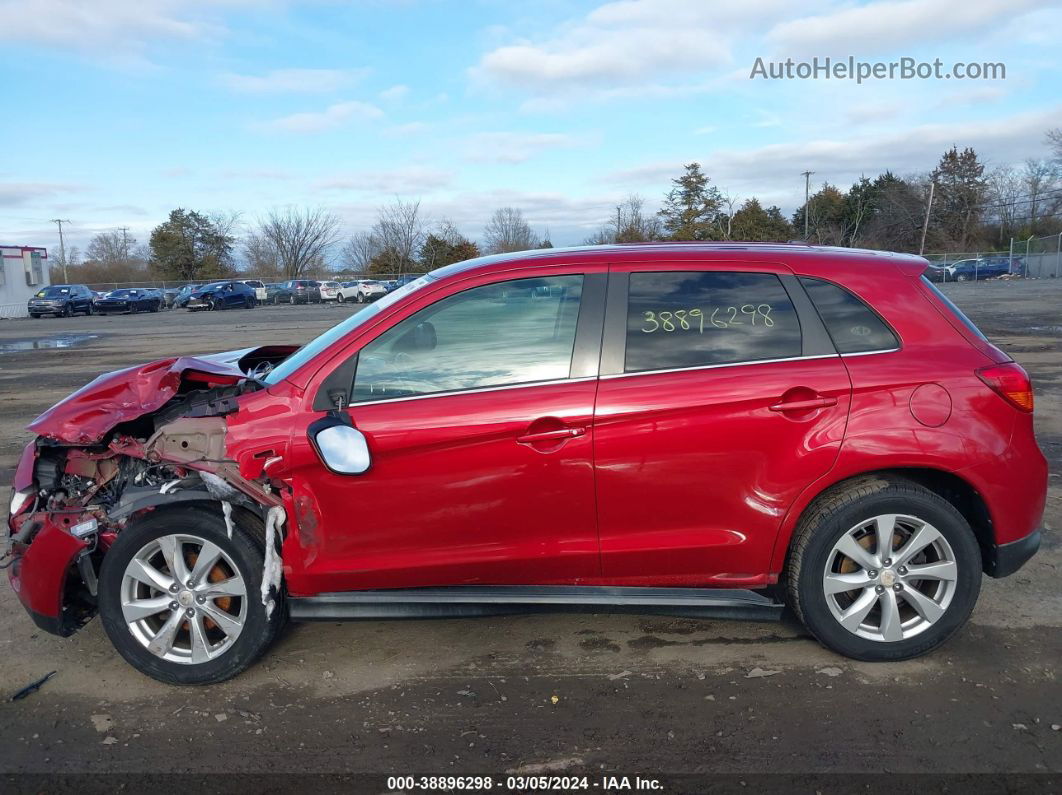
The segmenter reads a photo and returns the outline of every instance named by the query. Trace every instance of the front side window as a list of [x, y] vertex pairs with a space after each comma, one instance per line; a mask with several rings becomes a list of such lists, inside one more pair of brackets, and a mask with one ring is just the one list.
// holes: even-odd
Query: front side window
[[839, 353], [861, 353], [875, 351], [893, 350], [899, 347], [899, 342], [894, 334], [875, 312], [856, 296], [839, 286], [823, 280], [800, 276], [800, 280], [819, 313], [836, 348]]
[[651, 272], [630, 274], [625, 361], [625, 373], [797, 357], [801, 355], [802, 338], [797, 314], [778, 277], [773, 273], [699, 272]]
[[449, 296], [407, 318], [364, 347], [359, 354], [351, 402], [360, 402], [498, 386], [524, 384], [569, 378], [582, 290], [581, 274], [508, 281], [474, 288]]

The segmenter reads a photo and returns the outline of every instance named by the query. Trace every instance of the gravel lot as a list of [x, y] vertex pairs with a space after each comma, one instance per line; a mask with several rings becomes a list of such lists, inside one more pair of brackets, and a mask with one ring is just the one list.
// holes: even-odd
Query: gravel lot
[[[1062, 284], [1044, 281], [946, 285], [947, 292], [998, 343], [1029, 369], [1037, 386], [1037, 432], [1052, 469], [1044, 549], [1020, 573], [1004, 581], [985, 580], [981, 601], [968, 627], [940, 652], [919, 660], [889, 665], [858, 664], [824, 651], [794, 623], [758, 624], [630, 616], [546, 615], [468, 620], [296, 625], [253, 670], [221, 686], [192, 689], [167, 688], [134, 672], [113, 652], [97, 620], [65, 641], [35, 630], [3, 578], [0, 594], [0, 773], [148, 773], [271, 774], [300, 769], [325, 773], [477, 774], [513, 771], [635, 775], [793, 773], [1062, 773], [1062, 696], [1058, 682], [1062, 652], [1062, 550]], [[165, 356], [306, 340], [357, 308], [297, 306], [194, 314], [178, 311], [149, 315], [0, 322], [0, 473], [5, 486], [28, 434], [21, 428], [46, 407], [102, 372]], [[71, 348], [2, 352], [61, 335], [95, 335]], [[37, 693], [12, 704], [6, 696], [52, 669], [59, 673]], [[671, 789], [702, 787], [691, 779], [676, 782]]]

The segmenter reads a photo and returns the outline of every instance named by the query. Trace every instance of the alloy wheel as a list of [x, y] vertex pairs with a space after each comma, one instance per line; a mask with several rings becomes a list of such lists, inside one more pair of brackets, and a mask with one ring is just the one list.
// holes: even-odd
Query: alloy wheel
[[131, 635], [153, 655], [168, 661], [186, 664], [200, 664], [224, 654], [237, 640], [246, 622], [248, 607], [247, 585], [231, 558], [218, 546], [198, 536], [182, 534], [162, 536], [148, 543], [133, 556], [123, 574], [120, 596], [122, 614]]
[[945, 614], [955, 593], [958, 571], [955, 553], [943, 535], [929, 523], [916, 517], [899, 514], [884, 514], [870, 518], [849, 529], [834, 545], [827, 558], [822, 584], [827, 603], [834, 618], [848, 631], [862, 638], [889, 643], [905, 640], [927, 630]]

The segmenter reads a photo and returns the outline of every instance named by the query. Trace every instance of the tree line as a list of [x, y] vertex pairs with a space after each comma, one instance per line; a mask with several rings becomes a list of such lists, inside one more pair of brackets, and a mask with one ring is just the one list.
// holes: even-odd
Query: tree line
[[[900, 176], [890, 171], [860, 179], [845, 190], [824, 181], [790, 217], [754, 197], [737, 197], [717, 186], [696, 162], [686, 164], [654, 210], [643, 196], [629, 195], [584, 243], [597, 244], [674, 240], [782, 242], [801, 238], [815, 244], [912, 252], [1004, 249], [1010, 239], [1062, 233], [1062, 127], [1047, 132], [1048, 157], [990, 169], [973, 148], [950, 147], [929, 173]], [[83, 255], [75, 246], [67, 252], [66, 263], [56, 256], [52, 281], [59, 280], [64, 263], [71, 281], [96, 283], [150, 280], [190, 281], [229, 277], [241, 272], [276, 280], [322, 277], [335, 272], [375, 275], [423, 272], [481, 255], [551, 247], [548, 230], [536, 232], [518, 207], [501, 207], [491, 214], [479, 243], [464, 235], [450, 219], [430, 221], [419, 202], [398, 198], [379, 208], [372, 227], [344, 238], [340, 218], [323, 208], [282, 208], [246, 225], [239, 213], [211, 213], [179, 208], [151, 231], [148, 242], [140, 243], [123, 229], [95, 234]]]

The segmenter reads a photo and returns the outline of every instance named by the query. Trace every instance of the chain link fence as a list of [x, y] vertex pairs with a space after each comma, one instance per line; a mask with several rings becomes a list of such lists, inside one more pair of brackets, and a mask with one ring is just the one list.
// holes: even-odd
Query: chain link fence
[[924, 255], [933, 266], [928, 275], [935, 281], [980, 281], [996, 278], [1028, 278], [1032, 279], [1053, 278], [1062, 278], [1062, 233], [1056, 235], [1018, 240], [1013, 238], [1008, 249], [958, 252], [933, 253]]

